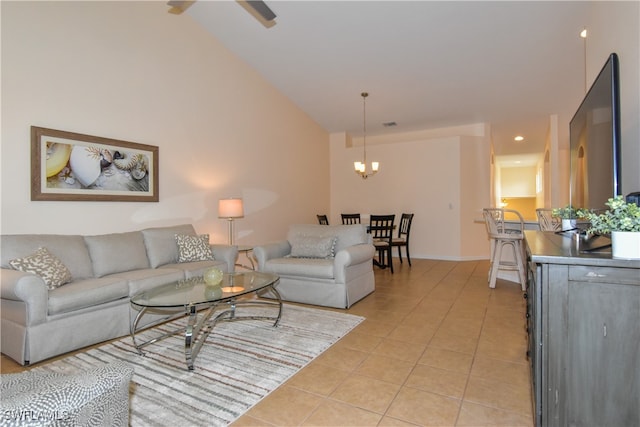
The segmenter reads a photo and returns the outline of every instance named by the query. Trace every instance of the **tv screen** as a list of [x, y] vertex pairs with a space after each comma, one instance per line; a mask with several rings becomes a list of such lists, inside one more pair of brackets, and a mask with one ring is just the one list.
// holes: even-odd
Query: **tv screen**
[[619, 66], [617, 54], [612, 53], [593, 83], [570, 123], [570, 202], [575, 208], [606, 209], [605, 204], [609, 198], [621, 194], [620, 126], [619, 79]]

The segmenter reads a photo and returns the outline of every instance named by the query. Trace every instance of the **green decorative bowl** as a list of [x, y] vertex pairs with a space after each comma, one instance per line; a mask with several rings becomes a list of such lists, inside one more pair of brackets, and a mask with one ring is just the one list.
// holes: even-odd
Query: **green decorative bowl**
[[223, 277], [223, 273], [220, 269], [216, 268], [210, 268], [205, 271], [203, 275], [204, 280], [207, 285], [219, 285], [222, 281]]
[[219, 299], [222, 296], [223, 292], [221, 287], [217, 285], [208, 285], [204, 287], [204, 293], [206, 299], [213, 300]]

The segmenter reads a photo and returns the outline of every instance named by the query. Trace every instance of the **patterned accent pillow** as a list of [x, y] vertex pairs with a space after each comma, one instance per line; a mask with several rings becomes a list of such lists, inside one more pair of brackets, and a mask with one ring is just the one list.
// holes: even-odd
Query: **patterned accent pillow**
[[56, 256], [52, 254], [44, 247], [40, 247], [36, 252], [31, 255], [21, 258], [17, 258], [9, 261], [9, 265], [13, 268], [20, 271], [36, 274], [43, 279], [49, 290], [55, 289], [72, 280], [72, 276], [68, 268]]
[[209, 242], [209, 234], [197, 235], [184, 235], [176, 234], [175, 237], [178, 248], [178, 263], [209, 260], [213, 260], [214, 258]]
[[303, 236], [295, 238], [290, 242], [292, 247], [290, 256], [296, 258], [330, 258], [335, 256], [335, 246], [337, 238], [332, 236], [328, 237]]

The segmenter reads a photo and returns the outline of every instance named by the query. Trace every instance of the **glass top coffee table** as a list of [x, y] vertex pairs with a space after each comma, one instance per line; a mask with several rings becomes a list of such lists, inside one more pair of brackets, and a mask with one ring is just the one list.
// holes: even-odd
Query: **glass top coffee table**
[[[280, 296], [274, 286], [280, 280], [276, 274], [250, 271], [237, 273], [224, 274], [220, 285], [208, 285], [201, 276], [171, 283], [137, 294], [130, 299], [132, 307], [139, 310], [131, 326], [131, 336], [138, 353], [144, 354], [141, 348], [171, 336], [184, 333], [185, 341], [185, 358], [188, 369], [193, 371], [195, 360], [203, 344], [217, 323], [223, 321], [252, 320], [274, 320], [273, 327], [278, 325], [282, 312], [282, 302]], [[153, 326], [184, 315], [189, 316], [187, 325], [156, 337], [143, 343], [137, 343], [136, 338], [139, 322], [146, 313], [151, 313], [155, 310], [170, 314], [157, 321], [143, 327]], [[276, 307], [278, 312], [271, 316], [246, 314], [238, 317], [236, 311], [239, 306], [255, 306], [266, 305]], [[268, 290], [277, 297], [274, 302], [249, 297], [259, 295]]]

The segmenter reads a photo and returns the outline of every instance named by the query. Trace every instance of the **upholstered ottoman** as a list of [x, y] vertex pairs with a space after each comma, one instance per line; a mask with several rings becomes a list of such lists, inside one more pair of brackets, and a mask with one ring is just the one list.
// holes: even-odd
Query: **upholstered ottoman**
[[0, 375], [0, 426], [118, 426], [127, 427], [129, 420], [129, 383], [135, 370], [129, 365], [121, 361], [73, 374], [67, 374], [34, 370], [16, 374]]

